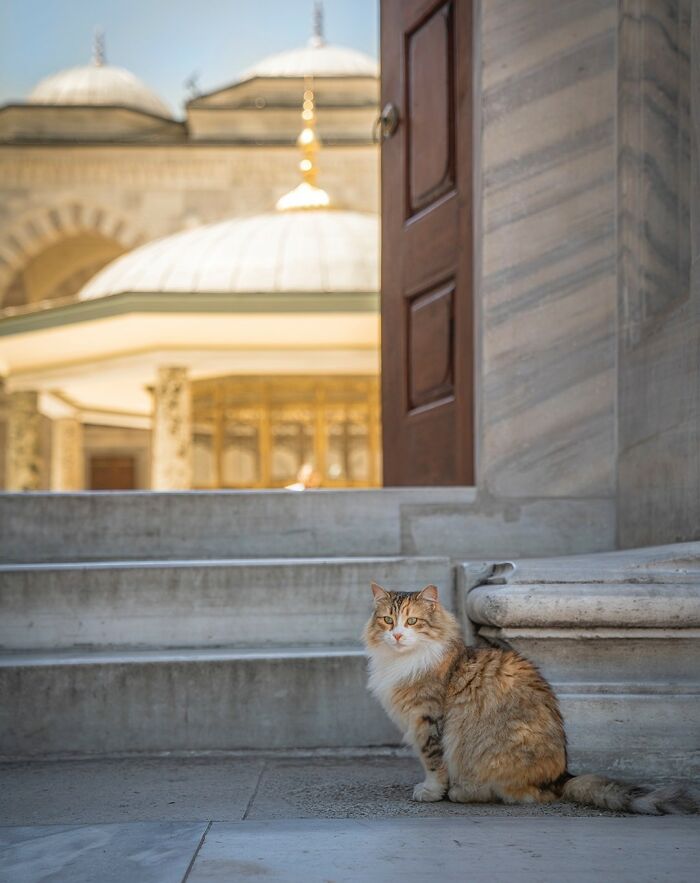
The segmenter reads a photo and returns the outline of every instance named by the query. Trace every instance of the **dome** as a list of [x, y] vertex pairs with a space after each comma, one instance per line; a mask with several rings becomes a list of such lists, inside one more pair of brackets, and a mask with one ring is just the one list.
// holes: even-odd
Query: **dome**
[[79, 294], [80, 300], [91, 300], [125, 292], [154, 293], [187, 292], [197, 293], [374, 292], [379, 291], [379, 221], [376, 215], [329, 209], [270, 213], [246, 218], [236, 218], [181, 232], [149, 243], [113, 261], [86, 284]]
[[124, 69], [115, 66], [93, 63], [88, 65], [71, 68], [49, 76], [39, 82], [29, 95], [28, 100], [32, 104], [55, 105], [115, 106], [131, 108], [166, 118], [172, 118], [172, 112], [164, 102], [132, 73]]
[[268, 56], [242, 73], [240, 79], [245, 80], [257, 77], [276, 78], [299, 78], [307, 76], [320, 77], [378, 77], [379, 71], [377, 62], [369, 56], [354, 49], [332, 45], [312, 39], [307, 46]]

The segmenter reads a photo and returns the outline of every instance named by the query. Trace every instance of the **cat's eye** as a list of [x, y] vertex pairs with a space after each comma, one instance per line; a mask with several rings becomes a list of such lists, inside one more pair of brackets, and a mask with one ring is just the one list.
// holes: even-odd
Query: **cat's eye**
[[389, 616], [385, 616], [384, 619], [385, 623], [390, 624], [388, 625], [393, 625], [393, 621], [392, 617]]
[[411, 617], [407, 618], [406, 623], [407, 625], [411, 626], [415, 625], [417, 621], [417, 617]]

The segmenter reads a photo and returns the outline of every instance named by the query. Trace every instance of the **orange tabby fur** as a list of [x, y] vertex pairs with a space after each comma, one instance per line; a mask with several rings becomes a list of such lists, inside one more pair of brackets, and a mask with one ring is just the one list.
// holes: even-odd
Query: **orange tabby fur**
[[425, 780], [414, 788], [414, 800], [440, 800], [446, 795], [454, 802], [504, 801], [545, 803], [561, 799], [610, 809], [646, 813], [698, 811], [696, 801], [680, 789], [653, 789], [628, 785], [596, 776], [572, 776], [567, 769], [566, 734], [554, 691], [533, 664], [514, 651], [491, 648], [479, 649], [465, 647], [456, 618], [439, 603], [437, 589], [432, 585], [417, 593], [388, 592], [372, 583], [376, 608], [365, 629], [364, 638], [370, 660], [370, 688], [419, 754], [425, 773]]

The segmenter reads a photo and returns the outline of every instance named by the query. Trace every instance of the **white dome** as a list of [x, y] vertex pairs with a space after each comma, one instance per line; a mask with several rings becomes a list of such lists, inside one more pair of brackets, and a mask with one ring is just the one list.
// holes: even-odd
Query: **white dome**
[[80, 300], [89, 300], [126, 292], [153, 293], [187, 292], [214, 293], [344, 292], [351, 293], [379, 291], [379, 223], [376, 215], [329, 209], [272, 213], [239, 219], [232, 219], [175, 234], [149, 243], [113, 261], [86, 284], [79, 294]]
[[173, 117], [171, 111], [165, 103], [133, 74], [125, 69], [107, 65], [92, 64], [64, 70], [49, 76], [39, 82], [29, 95], [28, 101], [35, 104], [56, 105], [117, 106], [132, 108], [167, 118]]
[[289, 77], [298, 78], [306, 76], [323, 77], [378, 77], [379, 71], [377, 62], [369, 56], [354, 49], [322, 43], [312, 43], [304, 47], [282, 52], [265, 58], [242, 73], [240, 79], [245, 80], [257, 77], [280, 78]]

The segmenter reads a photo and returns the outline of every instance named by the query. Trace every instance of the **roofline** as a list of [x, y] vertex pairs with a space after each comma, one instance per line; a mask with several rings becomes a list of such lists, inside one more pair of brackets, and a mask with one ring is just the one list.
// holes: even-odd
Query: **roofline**
[[120, 104], [63, 104], [41, 103], [15, 101], [0, 105], [0, 113], [9, 109], [32, 110], [43, 110], [47, 109], [64, 111], [69, 110], [112, 111], [117, 110], [126, 111], [183, 127], [186, 121], [139, 108], [132, 105]]
[[[283, 110], [296, 111], [299, 115], [299, 103], [266, 103], [261, 109], [252, 104], [217, 104], [213, 105], [205, 104], [198, 106], [194, 106], [195, 99], [187, 104], [187, 110], [217, 111], [221, 110], [236, 111], [250, 111], [263, 112], [267, 110]], [[326, 110], [346, 110], [375, 108], [379, 106], [379, 99], [352, 103], [322, 103], [316, 102], [316, 106]]]
[[[186, 108], [198, 100], [208, 98], [221, 92], [231, 90], [258, 80], [267, 81], [275, 80], [288, 81], [296, 81], [303, 83], [305, 77], [301, 75], [297, 76], [263, 76], [256, 74], [241, 79], [235, 80], [226, 85], [199, 94], [185, 103]], [[325, 80], [335, 81], [339, 80], [344, 81], [367, 81], [376, 82], [380, 80], [380, 75], [360, 74], [349, 75], [345, 74], [339, 74], [327, 75], [313, 75], [314, 83]]]
[[337, 292], [190, 292], [147, 292], [129, 291], [37, 310], [19, 315], [0, 317], [0, 337], [45, 330], [82, 322], [98, 320], [133, 313], [245, 313], [379, 313], [379, 291]]
[[[0, 140], [0, 149], [34, 147], [51, 149], [56, 148], [109, 148], [117, 146], [122, 147], [146, 149], [157, 148], [184, 148], [188, 149], [197, 147], [210, 148], [242, 147], [277, 148], [296, 147], [296, 138], [281, 139], [243, 138], [200, 139], [189, 136], [179, 140], [147, 140], [143, 138], [124, 139], [89, 139], [77, 140], [55, 137], [50, 139], [40, 140], [35, 138], [29, 139]], [[346, 139], [323, 137], [323, 149], [354, 147], [379, 147], [371, 137], [363, 138], [350, 138]]]

